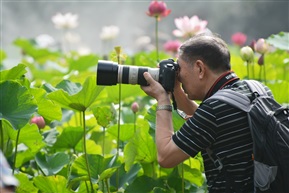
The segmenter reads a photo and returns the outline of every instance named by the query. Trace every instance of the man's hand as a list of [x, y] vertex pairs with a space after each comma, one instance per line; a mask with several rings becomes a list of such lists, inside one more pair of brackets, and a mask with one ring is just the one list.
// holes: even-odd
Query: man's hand
[[150, 85], [146, 86], [141, 86], [142, 89], [145, 93], [154, 98], [159, 102], [161, 101], [165, 101], [170, 102], [169, 97], [169, 95], [159, 82], [155, 81], [148, 72], [144, 72], [144, 77], [148, 83]]

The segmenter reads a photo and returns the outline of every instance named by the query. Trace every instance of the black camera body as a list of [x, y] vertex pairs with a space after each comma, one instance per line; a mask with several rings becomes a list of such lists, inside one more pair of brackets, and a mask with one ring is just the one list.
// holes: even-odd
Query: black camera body
[[165, 90], [169, 92], [173, 92], [174, 87], [175, 83], [176, 73], [178, 72], [179, 66], [173, 59], [168, 59], [166, 60], [162, 60], [159, 64], [160, 71], [159, 72], [159, 82], [163, 87]]
[[175, 81], [177, 71], [178, 73], [179, 65], [172, 59], [168, 59], [166, 60], [162, 60], [159, 64], [159, 68], [139, 67], [137, 66], [119, 65], [116, 63], [111, 61], [99, 60], [97, 68], [97, 85], [116, 85], [117, 83], [130, 84], [148, 85], [143, 75], [144, 72], [149, 72], [153, 79], [159, 82], [167, 92], [173, 92]]

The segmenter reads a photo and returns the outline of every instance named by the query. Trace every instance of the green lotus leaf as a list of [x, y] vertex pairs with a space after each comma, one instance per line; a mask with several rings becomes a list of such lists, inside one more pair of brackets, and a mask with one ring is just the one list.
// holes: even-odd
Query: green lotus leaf
[[[1, 49], [0, 50], [0, 57], [1, 55], [0, 60], [0, 66], [2, 62], [2, 61], [6, 59], [7, 57], [6, 53]], [[0, 75], [0, 77], [1, 77], [1, 76]]]
[[[118, 164], [114, 162], [114, 157], [105, 158], [100, 155], [94, 154], [88, 154], [87, 156], [91, 177], [94, 181], [98, 180], [102, 172], [109, 168], [118, 167]], [[73, 179], [77, 179], [82, 177], [86, 177], [84, 178], [88, 179], [88, 176], [86, 164], [85, 155], [81, 155], [83, 156], [78, 157], [73, 163], [71, 167], [71, 171], [69, 179], [71, 180], [69, 181], [73, 181]]]
[[289, 50], [289, 32], [281, 32], [278, 34], [273, 34], [266, 39], [267, 43], [271, 44], [272, 45], [277, 48], [284, 50]]
[[43, 171], [45, 175], [54, 175], [58, 173], [62, 168], [70, 162], [68, 154], [66, 154], [62, 152], [58, 152], [52, 155], [47, 155], [42, 153], [38, 153], [35, 158], [37, 164], [41, 169], [41, 171]]
[[0, 120], [4, 119], [8, 121], [12, 126], [15, 130], [21, 129], [23, 127], [28, 123], [32, 115], [36, 112], [37, 108], [36, 102], [35, 101], [33, 97], [27, 89], [26, 87], [22, 86], [18, 83], [15, 81], [6, 81], [0, 83]]
[[[138, 161], [142, 163], [152, 163], [157, 160], [157, 156], [156, 145], [153, 139], [149, 134], [145, 128], [144, 128], [137, 130], [137, 131], [134, 136], [126, 145], [124, 151], [126, 164], [132, 165], [133, 161]], [[127, 170], [131, 168], [130, 167], [126, 168]]]
[[79, 142], [81, 139], [83, 135], [83, 129], [80, 127], [66, 127], [62, 132], [57, 138], [57, 140], [54, 145], [53, 147], [56, 148], [66, 148], [68, 149], [75, 148], [75, 147]]
[[[153, 105], [148, 111], [146, 115], [145, 116], [145, 117], [149, 122], [151, 128], [155, 130], [156, 113], [156, 105]], [[179, 116], [177, 112], [174, 110], [172, 114], [173, 126], [175, 131], [179, 130], [180, 127], [184, 124], [185, 120]]]
[[118, 128], [119, 130], [120, 129], [119, 135], [119, 139], [123, 141], [126, 141], [133, 137], [135, 132], [134, 129], [134, 124], [126, 124], [120, 125], [120, 128], [119, 128], [117, 124], [116, 124], [112, 126], [107, 129], [108, 133], [109, 133], [116, 137], [118, 136]]
[[137, 192], [140, 193], [144, 193], [151, 192], [153, 190], [157, 183], [155, 182], [157, 181], [147, 176], [143, 175], [138, 177], [126, 188], [126, 192], [129, 193], [133, 193]]
[[114, 118], [115, 117], [115, 113], [111, 107], [107, 106], [102, 106], [104, 107], [97, 107], [92, 109], [94, 116], [96, 119], [98, 124], [103, 127], [107, 127], [109, 124]]
[[60, 106], [55, 104], [53, 101], [49, 100], [46, 96], [47, 94], [45, 90], [40, 88], [32, 88], [30, 92], [32, 93], [35, 98], [36, 102], [37, 100], [38, 110], [38, 114], [42, 115], [45, 119], [46, 121], [50, 122], [54, 120], [61, 120], [62, 114]]
[[18, 79], [26, 73], [27, 71], [25, 70], [26, 66], [23, 64], [18, 64], [18, 65], [8, 70], [4, 70], [0, 72], [0, 75], [1, 81], [9, 80]]
[[38, 193], [38, 190], [34, 185], [32, 181], [30, 181], [27, 175], [23, 173], [17, 173], [19, 174], [15, 174], [15, 176], [18, 180], [19, 181], [19, 185], [16, 190], [16, 192], [27, 193]]
[[53, 176], [39, 176], [41, 175], [34, 177], [33, 181], [37, 188], [39, 188], [40, 191], [46, 193], [72, 193], [75, 191], [70, 190], [67, 188], [66, 187], [67, 183], [67, 179], [64, 177], [59, 175]]
[[95, 76], [91, 76], [89, 77], [88, 77], [83, 85], [82, 89], [77, 92], [78, 93], [74, 92], [75, 90], [75, 84], [72, 84], [68, 81], [64, 81], [64, 85], [65, 83], [68, 89], [69, 88], [71, 92], [70, 93], [62, 89], [57, 90], [48, 94], [48, 98], [49, 98], [54, 101], [61, 105], [64, 108], [66, 108], [79, 111], [85, 111], [95, 100], [101, 91], [102, 91], [103, 87], [97, 86], [96, 85], [96, 78]]

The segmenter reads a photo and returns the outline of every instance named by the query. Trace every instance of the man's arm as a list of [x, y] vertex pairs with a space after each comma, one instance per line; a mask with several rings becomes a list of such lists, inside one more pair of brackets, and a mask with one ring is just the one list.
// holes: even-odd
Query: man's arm
[[189, 99], [183, 89], [181, 88], [180, 84], [177, 80], [174, 89], [174, 94], [175, 100], [177, 104], [178, 109], [179, 109], [185, 112], [188, 116], [192, 116], [198, 107], [199, 105], [194, 101]]
[[[173, 125], [172, 120], [172, 112], [167, 110], [158, 110], [156, 114], [156, 141], [158, 156], [158, 160], [159, 164], [163, 167], [173, 167], [177, 165], [183, 161], [190, 156], [185, 153], [173, 142], [172, 137], [174, 133]], [[141, 88], [149, 95], [153, 97], [157, 100], [159, 106], [166, 105], [170, 105], [170, 96], [159, 83], [152, 78], [149, 73], [144, 73], [144, 76], [150, 86], [142, 86]]]

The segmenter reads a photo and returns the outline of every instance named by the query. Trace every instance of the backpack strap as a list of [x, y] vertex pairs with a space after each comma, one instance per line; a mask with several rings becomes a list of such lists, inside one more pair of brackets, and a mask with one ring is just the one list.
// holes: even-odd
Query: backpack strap
[[[224, 102], [227, 104], [232, 105], [232, 106], [248, 113], [251, 107], [251, 102], [249, 98], [245, 95], [230, 89], [225, 89], [217, 91], [213, 96], [212, 96], [204, 101], [204, 102], [211, 99], [219, 100]], [[224, 166], [220, 158], [217, 157], [211, 149], [209, 146], [207, 149], [206, 147], [206, 151], [209, 157], [213, 162], [215, 166], [219, 171], [220, 172], [224, 172], [226, 181], [226, 192], [229, 192], [231, 187], [237, 192], [235, 193], [239, 193], [241, 189], [237, 186], [239, 185], [234, 182], [234, 180]], [[254, 87], [256, 86], [251, 86]], [[260, 92], [259, 90], [258, 93]]]
[[[251, 105], [250, 106], [251, 102], [250, 99], [245, 95], [237, 92], [230, 89], [225, 89], [217, 91], [213, 96], [212, 96], [204, 101], [205, 102], [213, 99], [222, 101], [234, 107], [246, 112], [249, 112]], [[209, 146], [207, 149], [206, 147], [206, 151], [209, 157], [213, 162], [216, 168], [220, 171], [223, 169], [223, 165], [220, 159], [217, 157], [216, 156], [210, 148]]]
[[237, 92], [230, 89], [222, 89], [224, 90], [220, 90], [217, 92], [212, 96], [206, 100], [206, 101], [210, 99], [220, 100], [226, 103], [246, 112], [249, 112], [251, 102], [249, 98], [245, 95]]
[[256, 93], [260, 96], [261, 95], [265, 95], [266, 97], [267, 93], [267, 92], [263, 86], [259, 81], [253, 80], [244, 80], [244, 81], [252, 92], [255, 93]]

